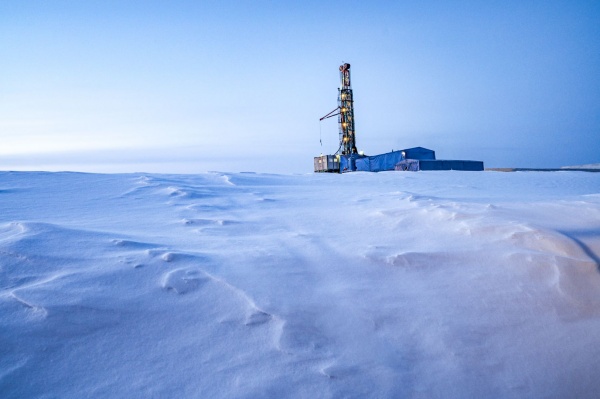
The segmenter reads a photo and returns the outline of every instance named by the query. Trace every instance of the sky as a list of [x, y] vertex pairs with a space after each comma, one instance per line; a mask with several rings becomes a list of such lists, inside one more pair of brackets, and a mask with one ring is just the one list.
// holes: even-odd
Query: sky
[[314, 155], [335, 153], [339, 145], [336, 117], [319, 123], [319, 118], [336, 107], [340, 64], [350, 62], [355, 108], [357, 147], [368, 155], [417, 146], [434, 149], [438, 158], [483, 160], [486, 167], [556, 167], [600, 162], [600, 4], [596, 1], [260, 1], [54, 1], [0, 0], [0, 170], [77, 170], [81, 171], [193, 173], [213, 170], [231, 172], [311, 173]]

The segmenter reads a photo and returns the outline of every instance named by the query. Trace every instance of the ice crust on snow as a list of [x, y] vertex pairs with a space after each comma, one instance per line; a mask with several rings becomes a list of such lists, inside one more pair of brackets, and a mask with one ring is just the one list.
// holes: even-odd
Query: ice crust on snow
[[597, 398], [600, 394], [597, 372], [600, 361], [600, 174], [580, 172], [441, 172], [328, 175], [281, 175], [234, 173], [184, 175], [0, 172], [0, 316], [3, 325], [0, 335], [0, 393], [3, 398], [44, 397], [195, 397], [260, 398], [418, 397], [437, 398], [494, 397]]

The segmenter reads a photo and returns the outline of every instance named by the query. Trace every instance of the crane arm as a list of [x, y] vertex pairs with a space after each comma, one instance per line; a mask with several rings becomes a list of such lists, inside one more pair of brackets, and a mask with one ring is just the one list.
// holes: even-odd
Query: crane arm
[[332, 114], [335, 112], [339, 110], [340, 108], [339, 106], [321, 118], [320, 117], [320, 121], [321, 121], [328, 118], [339, 115], [341, 113]]

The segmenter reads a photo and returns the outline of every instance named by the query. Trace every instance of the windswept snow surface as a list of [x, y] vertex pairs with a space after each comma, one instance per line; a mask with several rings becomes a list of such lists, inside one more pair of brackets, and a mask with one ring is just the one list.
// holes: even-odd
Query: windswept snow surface
[[600, 174], [580, 172], [446, 172], [277, 175], [211, 173], [195, 175], [101, 174], [0, 172], [0, 396], [4, 398], [89, 398], [93, 397], [196, 398], [525, 398], [600, 398]]

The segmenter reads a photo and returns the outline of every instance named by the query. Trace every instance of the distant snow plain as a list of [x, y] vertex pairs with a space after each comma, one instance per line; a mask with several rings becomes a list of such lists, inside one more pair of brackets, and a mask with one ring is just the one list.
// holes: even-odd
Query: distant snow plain
[[600, 173], [566, 172], [402, 172], [288, 175], [240, 173], [208, 173], [193, 175], [0, 172], [0, 397], [5, 398], [463, 398], [600, 398]]

